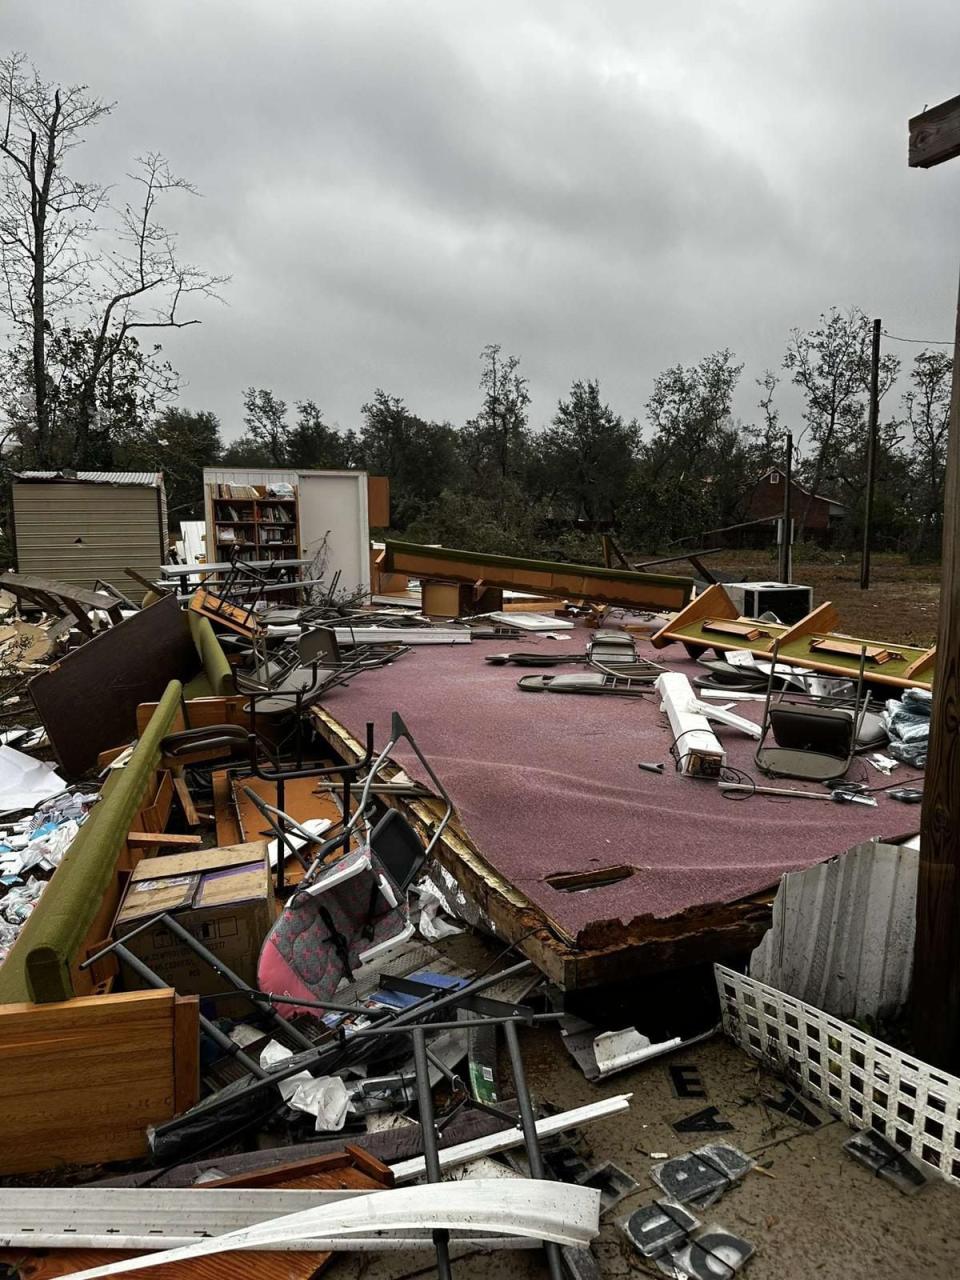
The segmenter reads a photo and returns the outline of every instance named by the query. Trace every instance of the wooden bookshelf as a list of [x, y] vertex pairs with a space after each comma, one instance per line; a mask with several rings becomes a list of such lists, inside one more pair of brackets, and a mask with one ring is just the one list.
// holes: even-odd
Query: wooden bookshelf
[[211, 496], [215, 561], [226, 561], [236, 549], [240, 560], [280, 560], [300, 558], [298, 497], [277, 497], [269, 495], [266, 485], [216, 485]]

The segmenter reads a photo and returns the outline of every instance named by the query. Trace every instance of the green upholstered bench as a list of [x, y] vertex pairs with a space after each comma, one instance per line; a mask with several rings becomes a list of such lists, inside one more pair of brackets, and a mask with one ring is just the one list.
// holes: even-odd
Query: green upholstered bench
[[179, 681], [170, 681], [125, 768], [112, 773], [103, 788], [102, 795], [72, 843], [0, 969], [0, 1004], [23, 1002], [43, 1003], [70, 999], [75, 993], [71, 969], [102, 907], [105, 894], [112, 884], [132, 821], [145, 802], [147, 789], [159, 764], [161, 739], [167, 734], [179, 710], [182, 687]]
[[229, 663], [209, 619], [189, 610], [187, 616], [193, 642], [201, 663], [201, 671], [184, 684], [184, 695], [188, 700], [194, 698], [228, 696], [236, 692]]

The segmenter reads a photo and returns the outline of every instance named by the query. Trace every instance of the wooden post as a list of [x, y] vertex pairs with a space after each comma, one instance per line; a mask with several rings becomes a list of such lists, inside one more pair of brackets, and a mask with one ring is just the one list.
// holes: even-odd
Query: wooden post
[[[960, 292], [958, 302], [945, 484], [940, 606], [934, 696], [921, 821], [915, 950], [911, 1000], [913, 1039], [919, 1054], [936, 1066], [955, 1071], [960, 1067], [960, 814], [960, 545], [960, 366]], [[929, 167], [960, 155], [960, 95], [909, 121], [909, 166]]]
[[875, 318], [873, 325], [869, 415], [867, 445], [863, 540], [861, 562], [860, 588], [864, 590], [869, 588], [874, 493], [876, 478], [878, 439], [880, 340], [882, 321]]
[[930, 739], [925, 774], [921, 827], [912, 1000], [913, 1039], [919, 1054], [933, 1065], [955, 1072], [960, 1066], [960, 510], [960, 361], [960, 299], [959, 295], [945, 483], [940, 606]]

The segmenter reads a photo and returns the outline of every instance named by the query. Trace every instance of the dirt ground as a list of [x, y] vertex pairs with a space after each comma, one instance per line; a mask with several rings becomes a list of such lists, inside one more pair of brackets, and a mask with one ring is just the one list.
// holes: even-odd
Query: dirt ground
[[[634, 1210], [661, 1195], [649, 1174], [662, 1152], [673, 1156], [719, 1138], [750, 1154], [763, 1171], [750, 1174], [701, 1217], [706, 1224], [721, 1225], [747, 1239], [756, 1251], [742, 1273], [747, 1280], [817, 1277], [821, 1280], [902, 1280], [906, 1277], [951, 1280], [960, 1273], [960, 1236], [957, 1231], [960, 1191], [935, 1177], [915, 1196], [908, 1197], [855, 1162], [841, 1147], [852, 1131], [824, 1113], [822, 1125], [811, 1129], [766, 1107], [764, 1097], [778, 1096], [783, 1085], [721, 1035], [670, 1058], [649, 1063], [596, 1085], [589, 1084], [571, 1061], [554, 1029], [544, 1027], [520, 1032], [530, 1086], [536, 1096], [564, 1109], [618, 1094], [632, 1094], [630, 1112], [584, 1127], [584, 1157], [591, 1167], [611, 1160], [639, 1183], [635, 1192], [604, 1215], [595, 1251], [602, 1280], [661, 1275], [652, 1263], [645, 1263], [625, 1239], [619, 1225]], [[340, 1255], [328, 1272], [329, 1280], [406, 1280], [437, 1275], [429, 1253], [370, 1256]], [[512, 1252], [462, 1256], [453, 1269], [459, 1280], [547, 1280], [542, 1252]], [[732, 1129], [722, 1133], [678, 1133], [672, 1125], [711, 1105]], [[689, 1100], [675, 1096], [668, 1067], [679, 1063], [698, 1071], [704, 1097]]]
[[[940, 593], [940, 564], [910, 564], [905, 556], [886, 554], [873, 556], [871, 563], [871, 587], [865, 591], [860, 589], [860, 559], [856, 553], [824, 553], [826, 560], [806, 560], [799, 556], [794, 561], [793, 582], [811, 586], [815, 605], [831, 601], [840, 615], [842, 632], [866, 638], [927, 646], [935, 643]], [[705, 558], [704, 564], [720, 577], [748, 576], [749, 580], [776, 580], [777, 562], [766, 550], [723, 553]]]

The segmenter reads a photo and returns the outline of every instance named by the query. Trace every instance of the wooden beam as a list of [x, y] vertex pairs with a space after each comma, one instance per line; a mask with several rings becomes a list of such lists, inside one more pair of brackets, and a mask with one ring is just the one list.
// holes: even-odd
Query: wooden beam
[[960, 94], [913, 117], [909, 122], [908, 166], [930, 168], [960, 155]]
[[197, 835], [156, 832], [130, 831], [126, 838], [128, 844], [132, 847], [144, 847], [163, 846], [169, 848], [178, 847], [200, 847], [203, 843], [203, 837]]
[[488, 587], [511, 589], [563, 599], [576, 599], [642, 609], [682, 609], [690, 601], [693, 585], [693, 578], [676, 575], [648, 574], [633, 571], [493, 555], [442, 547], [433, 547], [387, 540], [385, 567], [390, 572], [399, 572], [425, 580], [435, 579], [473, 584], [481, 578]]
[[[941, 584], [936, 673], [921, 822], [915, 951], [912, 987], [913, 1038], [919, 1055], [934, 1065], [955, 1072], [960, 1066], [960, 805], [960, 512], [960, 359], [960, 299], [958, 295], [956, 333], [945, 483]], [[960, 103], [957, 99], [957, 119], [960, 126]]]

